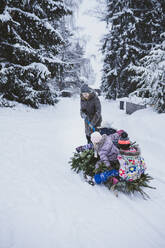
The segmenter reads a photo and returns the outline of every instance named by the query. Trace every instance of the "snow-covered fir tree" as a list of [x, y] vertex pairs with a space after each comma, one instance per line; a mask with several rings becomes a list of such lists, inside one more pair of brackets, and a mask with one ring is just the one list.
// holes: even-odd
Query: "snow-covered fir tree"
[[107, 98], [113, 98], [127, 96], [132, 91], [136, 90], [137, 85], [130, 80], [132, 71], [129, 71], [130, 65], [134, 65], [138, 64], [139, 60], [148, 54], [153, 44], [157, 44], [160, 43], [160, 32], [163, 32], [165, 27], [163, 24], [163, 9], [159, 0], [148, 0], [144, 1], [134, 0], [107, 0], [107, 10], [106, 14], [104, 18], [108, 26], [108, 31], [104, 38], [102, 50], [104, 55], [104, 61], [102, 83], [102, 89], [105, 93]]
[[67, 25], [69, 28], [70, 29], [74, 32], [75, 31], [77, 31], [77, 25], [76, 21], [78, 17], [78, 13], [79, 7], [83, 0], [64, 0], [64, 1], [67, 7], [68, 6], [72, 11], [72, 15], [69, 15], [65, 16], [65, 18]]
[[63, 50], [61, 54], [63, 62], [64, 61], [66, 65], [66, 66], [62, 68], [63, 70], [60, 74], [60, 82], [61, 82], [59, 86], [61, 91], [62, 90], [66, 88], [69, 89], [69, 88], [73, 89], [80, 88], [81, 84], [81, 69], [86, 60], [84, 57], [84, 51], [83, 47], [79, 44], [79, 40], [75, 39], [75, 37], [69, 37], [68, 42], [67, 41], [63, 47]]
[[161, 113], [165, 112], [165, 34], [164, 32], [161, 36], [164, 40], [161, 45], [157, 45], [151, 49], [150, 53], [142, 59], [141, 58], [140, 65], [138, 66], [134, 66], [129, 69], [133, 71], [133, 72], [135, 76], [133, 77], [132, 78], [132, 82], [137, 84], [139, 88], [132, 94], [135, 94], [142, 97], [146, 97], [149, 98], [149, 102], [157, 112]]
[[68, 43], [66, 44], [65, 53], [65, 60], [70, 66], [67, 67], [67, 70], [65, 74], [64, 73], [65, 78], [64, 83], [65, 87], [77, 88], [78, 89], [84, 81], [84, 80], [89, 82], [90, 84], [94, 83], [95, 79], [95, 74], [92, 66], [91, 59], [93, 58], [86, 57], [85, 52], [86, 44], [87, 42], [85, 37], [81, 35], [81, 33], [78, 26], [77, 25], [77, 18], [79, 18], [78, 11], [79, 13], [80, 4], [84, 1], [82, 0], [65, 0], [66, 4], [71, 8], [73, 14], [63, 17], [66, 19], [67, 29], [70, 29], [72, 34], [68, 39]]
[[65, 0], [66, 5], [72, 10], [72, 15], [68, 15], [63, 17], [61, 21], [60, 26], [61, 34], [65, 42], [60, 53], [61, 59], [65, 64], [61, 69], [59, 75], [58, 85], [60, 90], [67, 89], [71, 88], [72, 90], [74, 88], [76, 92], [76, 88], [78, 89], [81, 85], [81, 69], [84, 59], [85, 61], [84, 54], [84, 48], [82, 44], [81, 46], [79, 41], [80, 39], [77, 35], [77, 27], [76, 22], [77, 14], [81, 0]]
[[86, 58], [85, 55], [85, 50], [86, 42], [85, 38], [80, 35], [79, 32], [79, 27], [77, 26], [77, 22], [79, 7], [83, 0], [64, 0], [67, 6], [69, 6], [72, 11], [72, 15], [68, 15], [63, 17], [63, 21], [61, 23], [62, 37], [63, 37], [65, 41], [61, 54], [61, 60], [65, 62], [65, 66], [61, 68], [61, 71], [60, 71], [58, 83], [60, 90], [67, 89], [72, 90], [75, 92], [79, 92], [79, 88], [80, 88], [82, 83], [86, 80], [90, 83], [93, 83], [94, 79], [94, 72], [92, 67], [90, 58]]
[[71, 13], [70, 9], [65, 5], [63, 0], [37, 0], [39, 1], [31, 0], [1, 0], [0, 9], [0, 89], [1, 97], [11, 100], [14, 100], [31, 106], [37, 108], [41, 104], [54, 104], [56, 101], [56, 95], [54, 91], [52, 91], [48, 83], [48, 79], [51, 77], [56, 77], [65, 65], [65, 63], [61, 60], [59, 55], [65, 42], [60, 32], [59, 24], [62, 17]]

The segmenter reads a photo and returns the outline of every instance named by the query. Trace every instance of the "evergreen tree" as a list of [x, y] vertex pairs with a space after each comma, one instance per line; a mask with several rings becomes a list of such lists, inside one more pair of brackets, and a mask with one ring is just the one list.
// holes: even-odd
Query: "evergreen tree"
[[75, 39], [71, 40], [66, 49], [65, 54], [65, 60], [69, 66], [68, 65], [66, 72], [65, 70], [64, 87], [79, 88], [81, 85], [81, 69], [83, 64], [85, 60], [84, 56], [84, 52], [83, 47], [79, 44], [79, 40], [73, 40]]
[[83, 74], [85, 78], [86, 76], [83, 69], [87, 67], [87, 68], [91, 67], [89, 60], [84, 57], [84, 48], [83, 41], [81, 37], [77, 37], [78, 29], [76, 22], [77, 17], [76, 14], [78, 13], [79, 5], [82, 1], [83, 0], [64, 0], [66, 6], [70, 7], [71, 11], [72, 11], [72, 15], [69, 15], [65, 16], [61, 19], [60, 26], [60, 32], [64, 40], [61, 51], [60, 52], [60, 58], [64, 63], [62, 67], [59, 67], [59, 72], [57, 76], [56, 75], [56, 80], [59, 90], [67, 89], [72, 90], [76, 93], [77, 92], [78, 92], [82, 82], [81, 78]]
[[2, 3], [0, 7], [0, 92], [3, 97], [10, 100], [14, 100], [29, 105], [38, 109], [39, 104], [54, 104], [56, 101], [56, 95], [46, 81], [51, 77], [55, 77], [59, 72], [59, 68], [63, 67], [64, 63], [59, 58], [59, 54], [65, 41], [64, 40], [60, 33], [59, 25], [61, 19], [64, 15], [71, 14], [71, 11], [67, 8], [62, 0], [19, 0], [21, 1], [13, 0], [1, 0]]
[[104, 62], [102, 82], [102, 89], [105, 93], [107, 98], [113, 98], [127, 96], [131, 92], [135, 90], [138, 85], [131, 83], [130, 79], [132, 71], [128, 70], [129, 66], [138, 64], [139, 60], [148, 54], [153, 44], [156, 44], [160, 42], [160, 34], [165, 28], [163, 24], [162, 6], [159, 0], [148, 0], [144, 1], [134, 0], [107, 0], [107, 11], [106, 15], [104, 19], [107, 23], [109, 28], [108, 32], [104, 38], [102, 50], [105, 57]]
[[62, 49], [61, 54], [61, 60], [64, 61], [65, 65], [66, 66], [62, 67], [59, 75], [58, 83], [60, 90], [64, 89], [71, 90], [76, 93], [79, 92], [79, 88], [80, 88], [84, 78], [90, 82], [95, 79], [94, 78], [94, 73], [93, 68], [92, 68], [90, 59], [85, 57], [84, 54], [85, 47], [86, 43], [86, 41], [83, 37], [79, 37], [78, 32], [79, 34], [79, 29], [76, 24], [77, 15], [80, 3], [83, 1], [81, 0], [65, 0], [66, 5], [70, 7], [72, 11], [73, 15], [64, 16], [63, 20], [61, 23], [62, 37], [64, 38], [65, 42]]
[[[71, 166], [71, 169], [75, 171], [76, 173], [80, 173], [84, 176], [85, 181], [92, 185], [95, 185], [93, 178], [96, 174], [104, 172], [108, 171], [107, 170], [107, 166], [103, 163], [99, 164], [99, 166], [96, 170], [95, 166], [98, 159], [99, 158], [95, 158], [93, 149], [90, 150], [86, 150], [79, 153], [74, 152], [74, 155], [69, 162]], [[115, 192], [113, 193], [122, 192], [129, 195], [130, 194], [134, 194], [135, 192], [139, 192], [144, 198], [145, 199], [149, 198], [149, 196], [143, 189], [148, 187], [149, 188], [156, 189], [148, 184], [153, 179], [150, 175], [146, 174], [142, 174], [141, 177], [133, 181], [126, 181], [117, 176], [118, 182], [117, 184], [113, 184], [112, 177], [110, 177], [107, 181], [103, 183], [109, 190], [113, 190]], [[118, 166], [114, 169], [118, 170]]]
[[[130, 70], [132, 70], [136, 76], [132, 77], [132, 82], [138, 83], [137, 84], [139, 88], [139, 89], [132, 94], [137, 94], [143, 97], [147, 97], [149, 98], [149, 102], [154, 108], [157, 112], [161, 113], [165, 113], [165, 40], [159, 45], [157, 45], [151, 49], [150, 53], [142, 59], [141, 58], [140, 64], [139, 66], [135, 66], [130, 68]], [[165, 33], [160, 36], [165, 38]]]

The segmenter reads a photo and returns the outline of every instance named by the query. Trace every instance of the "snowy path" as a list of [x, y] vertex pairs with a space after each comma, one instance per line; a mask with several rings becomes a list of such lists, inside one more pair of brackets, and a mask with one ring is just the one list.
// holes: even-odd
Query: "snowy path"
[[165, 214], [164, 210], [165, 200], [165, 169], [164, 165], [165, 135], [162, 131], [165, 125], [165, 114], [158, 115], [149, 110], [138, 111], [130, 116], [125, 115], [118, 107], [117, 103], [112, 103], [102, 100], [103, 118], [114, 122], [114, 127], [125, 129], [130, 135], [131, 139], [139, 143], [148, 166], [148, 171], [155, 179], [152, 183], [158, 190], [147, 189], [146, 191], [152, 199], [146, 201], [139, 197], [128, 197], [122, 194], [117, 198], [104, 187], [100, 186], [93, 187], [84, 182], [79, 176], [71, 171], [68, 162], [74, 151], [75, 147], [85, 143], [83, 123], [79, 115], [79, 99], [64, 99], [55, 107], [46, 107], [40, 110], [32, 110], [28, 108], [6, 109], [0, 109], [0, 145], [1, 149], [0, 192], [0, 248], [99, 248], [120, 247], [165, 248]]

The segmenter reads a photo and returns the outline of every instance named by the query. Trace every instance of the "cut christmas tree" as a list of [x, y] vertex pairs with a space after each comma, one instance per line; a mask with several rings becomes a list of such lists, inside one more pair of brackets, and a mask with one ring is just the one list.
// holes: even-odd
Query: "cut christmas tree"
[[[93, 185], [95, 185], [94, 180], [94, 176], [97, 174], [103, 173], [107, 172], [107, 168], [104, 163], [100, 163], [98, 168], [95, 168], [96, 163], [99, 159], [94, 157], [94, 151], [92, 148], [91, 150], [87, 150], [80, 153], [75, 152], [74, 155], [69, 162], [71, 165], [71, 169], [78, 173], [82, 172], [83, 174], [84, 180]], [[140, 193], [143, 197], [145, 199], [149, 198], [149, 196], [144, 190], [144, 188], [149, 188], [154, 189], [156, 188], [151, 186], [150, 187], [149, 182], [154, 179], [148, 174], [146, 173], [142, 173], [139, 179], [138, 177], [136, 180], [130, 181], [123, 180], [119, 175], [115, 177], [118, 181], [115, 185], [113, 180], [111, 178], [115, 178], [111, 176], [108, 177], [106, 182], [102, 182], [108, 189], [114, 191], [116, 196], [118, 196], [118, 192], [121, 192], [126, 194], [129, 195], [137, 193]], [[116, 169], [118, 168], [114, 168], [114, 172]]]

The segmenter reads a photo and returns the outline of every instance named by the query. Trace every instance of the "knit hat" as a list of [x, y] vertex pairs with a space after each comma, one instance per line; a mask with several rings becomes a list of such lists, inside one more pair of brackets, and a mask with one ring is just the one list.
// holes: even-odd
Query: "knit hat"
[[98, 129], [101, 135], [106, 134], [106, 135], [110, 135], [116, 133], [116, 128], [115, 130], [112, 126], [112, 121], [111, 123], [107, 121], [103, 121], [100, 128], [99, 126]]
[[126, 132], [122, 132], [122, 133], [118, 141], [119, 148], [124, 149], [122, 150], [126, 150], [129, 149], [130, 145], [130, 141], [128, 137], [128, 134]]
[[111, 123], [107, 121], [103, 121], [101, 125], [101, 128], [111, 128], [112, 127], [112, 123]]
[[85, 82], [81, 87], [81, 93], [90, 93], [91, 91], [91, 90], [87, 84]]
[[101, 141], [102, 137], [102, 135], [98, 132], [96, 131], [92, 133], [91, 136], [91, 140], [93, 144], [95, 143], [99, 143]]
[[117, 130], [118, 135], [120, 136], [124, 131], [125, 130], [120, 129], [122, 130]]

